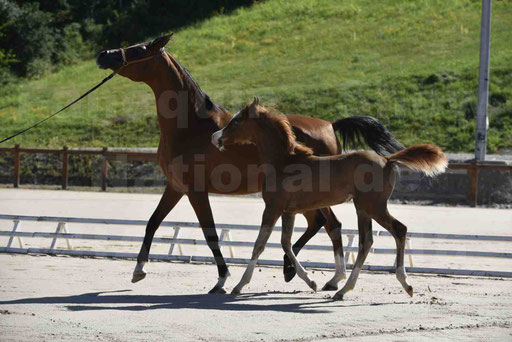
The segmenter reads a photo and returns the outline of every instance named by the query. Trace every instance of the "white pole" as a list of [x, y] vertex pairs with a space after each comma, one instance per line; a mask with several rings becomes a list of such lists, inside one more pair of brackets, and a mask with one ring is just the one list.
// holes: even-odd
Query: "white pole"
[[479, 78], [478, 93], [478, 103], [476, 123], [477, 124], [476, 131], [475, 158], [478, 161], [484, 161], [486, 153], [487, 134], [488, 122], [487, 114], [488, 106], [488, 91], [489, 75], [490, 53], [490, 42], [491, 20], [491, 0], [482, 0], [481, 36], [480, 53]]

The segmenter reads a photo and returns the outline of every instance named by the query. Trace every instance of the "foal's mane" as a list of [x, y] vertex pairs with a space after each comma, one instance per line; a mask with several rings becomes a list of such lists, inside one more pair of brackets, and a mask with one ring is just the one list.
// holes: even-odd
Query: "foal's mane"
[[[313, 155], [313, 150], [310, 148], [297, 141], [291, 125], [287, 117], [283, 114], [272, 108], [268, 108], [261, 106], [257, 106], [257, 111], [262, 123], [268, 127], [273, 129], [274, 133], [279, 135], [280, 139], [290, 154], [301, 155]], [[249, 111], [249, 105], [245, 110]]]

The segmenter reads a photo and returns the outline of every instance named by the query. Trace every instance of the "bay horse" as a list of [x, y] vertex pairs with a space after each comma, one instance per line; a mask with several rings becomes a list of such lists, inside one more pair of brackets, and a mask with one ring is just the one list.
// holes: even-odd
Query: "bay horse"
[[401, 164], [413, 170], [422, 172], [431, 177], [444, 172], [447, 165], [446, 156], [438, 146], [430, 144], [414, 145], [389, 156], [381, 156], [365, 151], [360, 151], [341, 155], [320, 157], [313, 155], [313, 150], [297, 141], [287, 117], [259, 105], [259, 101], [256, 97], [253, 102], [237, 113], [227, 126], [212, 134], [212, 143], [221, 150], [228, 146], [239, 144], [255, 144], [267, 167], [265, 171], [265, 185], [262, 193], [265, 206], [261, 226], [249, 264], [241, 280], [233, 290], [232, 294], [239, 294], [244, 286], [250, 282], [258, 258], [261, 254], [278, 218], [282, 216], [282, 231], [281, 244], [286, 254], [294, 264], [298, 275], [316, 292], [316, 283], [312, 281], [297, 259], [291, 247], [291, 238], [293, 231], [295, 214], [339, 204], [353, 199], [358, 219], [359, 249], [353, 271], [343, 288], [334, 295], [333, 299], [342, 299], [345, 293], [353, 289], [368, 253], [372, 245], [372, 219], [391, 233], [395, 240], [397, 249], [396, 264], [396, 277], [408, 294], [413, 296], [413, 288], [407, 283], [404, 258], [407, 227], [388, 212], [387, 202], [394, 188], [396, 177], [396, 165]]
[[[157, 37], [152, 41], [124, 48], [101, 51], [97, 58], [97, 65], [103, 69], [113, 69], [117, 74], [136, 82], [143, 82], [151, 88], [155, 96], [160, 133], [160, 137], [157, 156], [160, 167], [169, 182], [158, 205], [147, 224], [144, 237], [131, 282], [141, 281], [146, 276], [145, 267], [154, 235], [163, 220], [185, 194], [188, 198], [198, 219], [208, 245], [212, 252], [218, 269], [219, 280], [209, 293], [225, 293], [224, 285], [229, 273], [218, 243], [218, 238], [208, 196], [209, 193], [230, 194], [244, 194], [260, 192], [262, 187], [261, 159], [255, 146], [232, 146], [222, 153], [210, 143], [211, 134], [225, 126], [233, 116], [230, 112], [214, 103], [207, 94], [203, 92], [187, 70], [164, 48], [173, 34]], [[333, 122], [297, 115], [290, 115], [289, 119], [298, 139], [319, 155], [335, 155], [342, 151], [341, 145], [336, 136], [335, 129], [343, 137], [343, 145], [359, 142], [361, 138], [378, 153], [383, 154], [403, 148], [378, 121], [370, 117], [350, 117]], [[323, 226], [330, 234], [336, 254], [342, 257], [341, 240], [341, 225], [328, 207], [303, 213], [308, 222], [305, 242]], [[339, 280], [335, 279], [329, 286], [335, 287]]]

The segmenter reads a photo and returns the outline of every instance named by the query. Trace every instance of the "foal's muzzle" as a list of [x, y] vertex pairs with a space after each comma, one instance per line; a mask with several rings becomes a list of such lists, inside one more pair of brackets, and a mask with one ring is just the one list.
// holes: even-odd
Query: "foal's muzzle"
[[220, 130], [212, 134], [211, 141], [213, 145], [217, 147], [220, 151], [224, 151], [224, 147], [222, 143], [222, 131], [224, 130]]

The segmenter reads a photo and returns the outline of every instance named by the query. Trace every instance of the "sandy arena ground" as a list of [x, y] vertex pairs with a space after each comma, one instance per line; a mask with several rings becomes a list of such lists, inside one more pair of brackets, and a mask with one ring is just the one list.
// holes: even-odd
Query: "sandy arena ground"
[[[393, 274], [363, 272], [354, 291], [348, 293], [344, 301], [335, 302], [330, 299], [331, 293], [324, 292], [312, 293], [299, 278], [284, 284], [280, 268], [258, 267], [252, 282], [241, 296], [204, 294], [216, 283], [216, 267], [212, 265], [153, 262], [148, 265], [149, 277], [137, 284], [129, 283], [135, 262], [120, 260], [0, 254], [0, 341], [82, 340], [207, 341], [300, 341], [377, 340], [381, 341], [480, 340], [512, 341], [512, 279], [409, 275], [410, 283], [415, 287], [415, 296], [411, 299], [404, 293]], [[0, 213], [8, 214], [140, 219], [148, 219], [160, 196], [149, 195], [88, 193], [2, 189], [0, 193]], [[512, 235], [512, 210], [427, 207], [392, 205], [390, 211], [408, 225], [410, 231], [477, 234]], [[258, 224], [263, 207], [261, 200], [249, 198], [211, 197], [216, 222]], [[512, 270], [511, 262], [491, 259], [425, 257], [419, 256], [415, 259], [417, 266]], [[435, 248], [510, 251], [508, 244], [491, 243], [475, 245], [450, 241], [436, 243]], [[195, 221], [192, 210], [184, 198], [167, 219], [179, 221]], [[355, 213], [351, 204], [336, 206], [335, 211], [347, 228], [355, 228]], [[312, 252], [300, 254], [300, 260], [319, 260], [333, 262], [331, 253]], [[110, 244], [93, 246], [98, 249], [138, 251], [138, 244]], [[310, 270], [311, 276], [321, 287], [332, 275], [332, 271]], [[244, 267], [230, 266], [231, 276], [226, 286], [229, 291], [240, 278]], [[54, 230], [55, 224], [25, 224], [21, 231]], [[112, 235], [120, 232], [142, 235], [144, 229], [108, 226]], [[105, 232], [105, 228], [85, 225], [70, 225], [70, 231]], [[371, 255], [368, 259], [370, 264], [391, 264], [394, 258]], [[208, 250], [184, 245], [184, 254], [208, 254]], [[414, 248], [426, 248], [433, 245], [432, 240], [414, 240]], [[75, 249], [91, 248], [91, 242], [73, 241]], [[282, 251], [270, 249], [264, 257], [281, 257]], [[242, 233], [236, 238], [250, 241], [255, 236]], [[324, 237], [316, 236], [313, 244], [329, 243]], [[237, 256], [247, 256], [251, 251], [247, 249], [237, 249]], [[378, 240], [375, 247], [390, 245], [390, 240]], [[11, 223], [3, 220], [1, 230], [10, 230]], [[169, 236], [172, 232], [161, 230], [158, 236]], [[155, 246], [155, 250], [166, 250], [169, 246]], [[31, 246], [41, 242], [24, 239]], [[39, 246], [48, 245], [48, 240], [43, 240]], [[279, 241], [278, 233], [273, 235], [274, 241]], [[296, 224], [302, 226], [302, 218]]]

